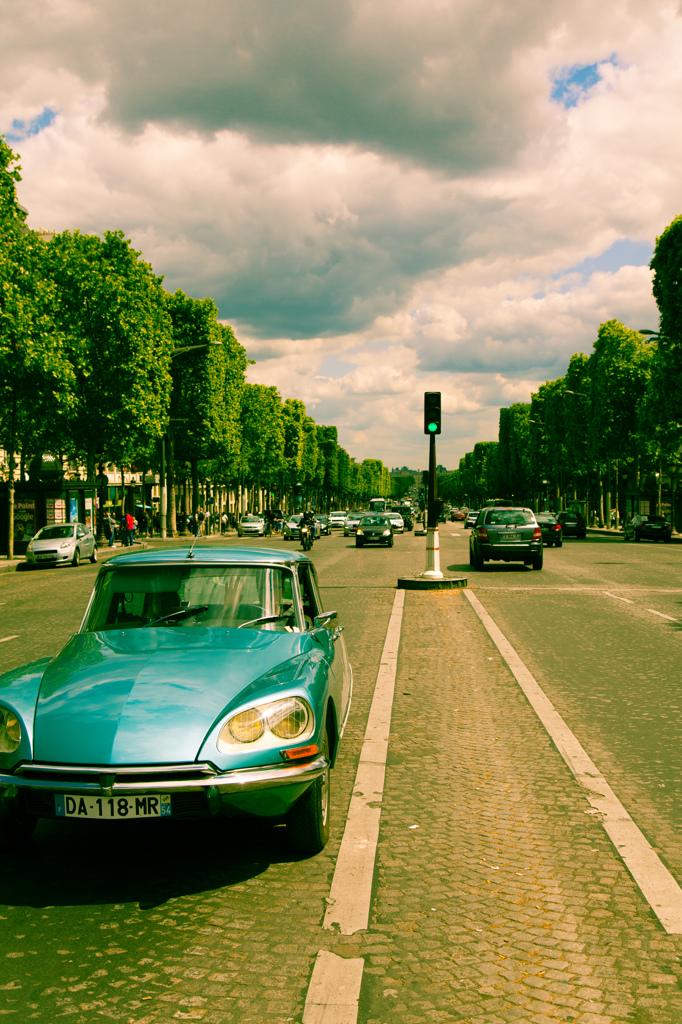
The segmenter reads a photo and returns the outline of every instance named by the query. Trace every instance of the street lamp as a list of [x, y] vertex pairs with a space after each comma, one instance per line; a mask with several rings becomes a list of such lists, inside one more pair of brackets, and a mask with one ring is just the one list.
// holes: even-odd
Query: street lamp
[[[165, 447], [167, 435], [167, 430], [161, 438], [160, 467], [160, 534], [163, 541], [167, 538], [167, 498], [166, 475], [166, 456]], [[186, 346], [179, 347], [172, 352], [170, 358], [173, 359], [180, 355], [196, 350], [209, 348], [213, 346], [220, 346], [223, 344], [218, 338], [209, 342]]]

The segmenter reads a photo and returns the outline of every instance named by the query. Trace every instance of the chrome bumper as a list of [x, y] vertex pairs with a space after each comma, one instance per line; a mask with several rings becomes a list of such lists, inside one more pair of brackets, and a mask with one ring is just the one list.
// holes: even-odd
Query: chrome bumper
[[[12, 774], [0, 773], [0, 794], [13, 786], [16, 790], [27, 789], [109, 797], [114, 795], [167, 792], [195, 792], [206, 789], [222, 795], [247, 793], [312, 782], [323, 774], [330, 762], [321, 756], [303, 765], [274, 765], [220, 772], [207, 765], [178, 766], [172, 774], [177, 775], [183, 769], [194, 777], [163, 779], [163, 766], [146, 766], [142, 768], [117, 769], [106, 766], [59, 766], [30, 763], [21, 766]], [[86, 776], [81, 781], [64, 776]], [[197, 778], [197, 768], [206, 770]], [[138, 777], [148, 773], [149, 779]], [[126, 775], [136, 775], [133, 780]], [[33, 773], [43, 777], [32, 777]]]

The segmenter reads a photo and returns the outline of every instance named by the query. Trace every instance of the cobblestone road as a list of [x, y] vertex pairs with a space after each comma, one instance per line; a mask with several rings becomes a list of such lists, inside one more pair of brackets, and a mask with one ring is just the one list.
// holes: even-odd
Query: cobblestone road
[[[16, 1020], [169, 1024], [176, 1021], [299, 1024], [315, 957], [320, 949], [365, 960], [359, 1024], [442, 1022], [548, 1022], [674, 1024], [682, 1022], [682, 936], [666, 936], [462, 593], [407, 593], [369, 930], [345, 937], [321, 929], [397, 577], [422, 569], [423, 541], [406, 534], [391, 550], [354, 550], [338, 535], [314, 545], [326, 608], [338, 608], [355, 671], [355, 701], [333, 787], [333, 835], [323, 854], [306, 860], [291, 855], [281, 829], [180, 822], [131, 822], [118, 832], [81, 823], [41, 823], [28, 853], [0, 860], [0, 1013]], [[675, 617], [680, 597], [661, 593], [679, 587], [679, 562], [669, 549], [618, 548], [608, 539], [547, 552], [543, 574], [510, 567], [470, 576], [470, 583], [558, 705], [582, 741], [600, 741], [590, 752], [626, 803], [631, 772], [601, 715], [605, 701], [583, 708], [590, 678], [607, 675], [611, 650], [584, 631], [595, 621], [594, 594], [564, 602], [552, 588], [650, 586], [656, 592], [647, 605]], [[0, 647], [3, 669], [53, 652], [80, 621], [94, 573], [87, 567], [0, 577], [2, 636], [20, 634]], [[646, 679], [664, 675], [671, 695], [679, 686], [679, 661], [667, 642], [647, 648]], [[469, 571], [465, 531], [446, 528], [442, 536], [443, 562]], [[650, 813], [665, 841], [673, 843], [672, 803], [650, 801]], [[634, 612], [625, 619], [634, 649], [655, 626]], [[571, 647], [580, 666], [575, 693], [567, 684]], [[604, 628], [608, 636], [623, 627], [608, 610]], [[565, 638], [563, 647], [547, 624], [559, 618]], [[579, 660], [583, 635], [591, 653], [584, 663]]]

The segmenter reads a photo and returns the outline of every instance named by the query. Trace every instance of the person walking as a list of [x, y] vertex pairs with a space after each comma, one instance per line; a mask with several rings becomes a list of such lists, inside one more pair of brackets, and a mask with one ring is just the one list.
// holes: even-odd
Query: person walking
[[118, 525], [117, 521], [113, 515], [109, 514], [107, 517], [108, 531], [109, 536], [108, 543], [108, 547], [114, 547], [115, 543], [116, 530]]
[[136, 523], [134, 518], [130, 513], [126, 513], [124, 517], [125, 528], [125, 536], [124, 540], [125, 546], [133, 546], [134, 540], [134, 535]]
[[195, 536], [199, 536], [202, 531], [203, 525], [205, 521], [205, 514], [201, 507], [198, 511], [196, 519], [197, 523], [197, 527]]

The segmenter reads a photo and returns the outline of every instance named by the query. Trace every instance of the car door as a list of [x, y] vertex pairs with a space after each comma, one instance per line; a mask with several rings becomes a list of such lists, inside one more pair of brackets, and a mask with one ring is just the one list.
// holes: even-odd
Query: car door
[[[352, 673], [342, 632], [342, 628], [337, 619], [331, 621], [327, 627], [323, 627], [323, 632], [327, 634], [324, 638], [330, 666], [330, 684], [337, 711], [339, 731], [344, 726], [349, 711], [352, 687]], [[306, 624], [323, 611], [315, 570], [311, 563], [299, 563], [298, 568], [298, 575]]]
[[79, 546], [81, 557], [89, 557], [92, 553], [89, 547], [86, 530], [81, 524], [78, 524], [76, 530], [76, 546]]

